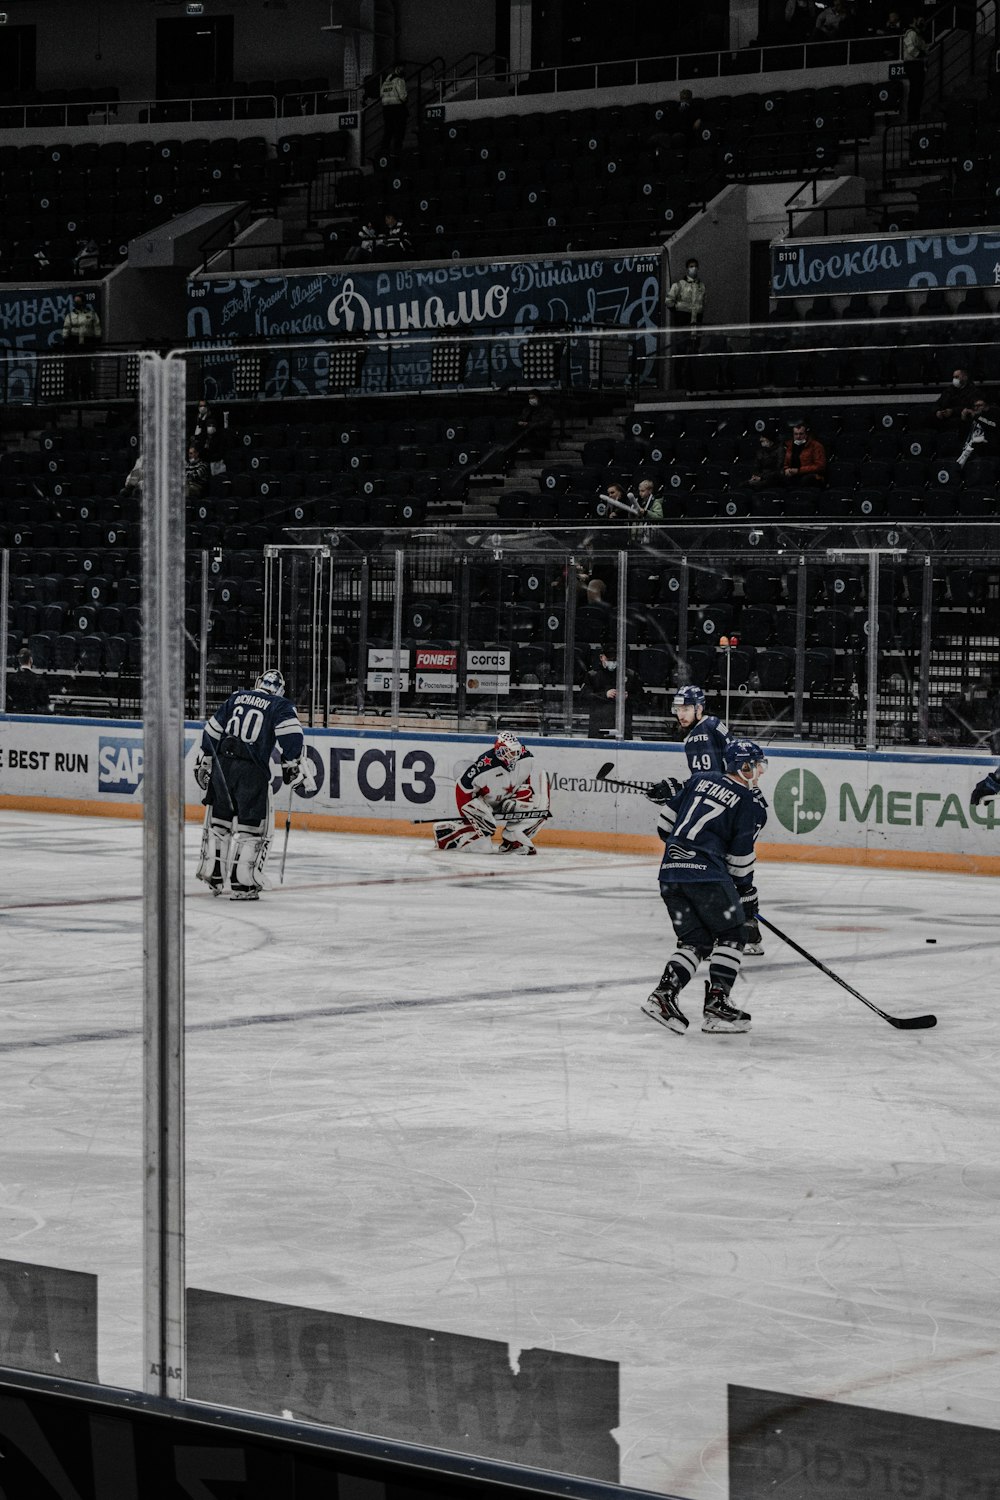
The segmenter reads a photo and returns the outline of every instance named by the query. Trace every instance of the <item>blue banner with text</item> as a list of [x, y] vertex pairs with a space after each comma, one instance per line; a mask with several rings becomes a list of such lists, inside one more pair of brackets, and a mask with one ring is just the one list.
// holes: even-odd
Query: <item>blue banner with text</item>
[[1000, 232], [927, 234], [803, 242], [774, 242], [771, 247], [771, 291], [775, 297], [792, 297], [878, 293], [940, 287], [957, 289], [972, 286], [990, 287], [1000, 285]]
[[[349, 387], [364, 392], [416, 390], [445, 384], [467, 388], [560, 383], [585, 386], [651, 378], [660, 316], [660, 271], [656, 256], [578, 257], [551, 260], [370, 269], [234, 278], [207, 277], [189, 283], [188, 337], [193, 346], [208, 350], [238, 344], [282, 344], [282, 349], [203, 356], [205, 387], [218, 398], [246, 395], [275, 398], [321, 394]], [[526, 334], [552, 333], [552, 338], [530, 352]], [[602, 330], [630, 329], [634, 338], [597, 337]]]

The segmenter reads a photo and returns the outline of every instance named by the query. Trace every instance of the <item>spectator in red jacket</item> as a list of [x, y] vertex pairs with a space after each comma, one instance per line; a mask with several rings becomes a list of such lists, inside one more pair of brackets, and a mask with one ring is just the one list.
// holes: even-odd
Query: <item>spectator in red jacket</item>
[[786, 442], [781, 478], [783, 484], [791, 487], [824, 486], [826, 481], [827, 456], [823, 444], [813, 436], [806, 422], [799, 422], [794, 425], [791, 439]]

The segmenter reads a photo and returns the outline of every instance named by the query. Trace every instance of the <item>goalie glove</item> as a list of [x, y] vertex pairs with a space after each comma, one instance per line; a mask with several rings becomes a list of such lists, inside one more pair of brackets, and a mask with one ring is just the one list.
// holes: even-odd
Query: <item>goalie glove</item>
[[201, 751], [194, 767], [194, 778], [198, 786], [203, 792], [208, 790], [211, 778], [213, 763], [213, 758]]
[[990, 799], [1000, 794], [1000, 767], [998, 770], [990, 773], [976, 784], [971, 795], [971, 804], [974, 808], [982, 802]]
[[285, 786], [294, 787], [298, 786], [306, 780], [306, 773], [299, 759], [282, 762], [282, 779]]
[[742, 904], [744, 919], [748, 921], [757, 918], [759, 911], [758, 893], [756, 887], [752, 885], [740, 892], [740, 899]]
[[646, 798], [657, 805], [664, 805], [683, 788], [683, 782], [675, 778], [667, 778], [652, 785], [645, 793]]

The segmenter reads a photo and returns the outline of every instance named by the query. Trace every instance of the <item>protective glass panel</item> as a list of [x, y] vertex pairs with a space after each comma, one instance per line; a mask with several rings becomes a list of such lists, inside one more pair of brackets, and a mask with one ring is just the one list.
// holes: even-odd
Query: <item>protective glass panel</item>
[[[579, 435], [580, 463], [535, 474], [535, 493], [504, 476], [517, 501], [468, 525], [448, 512], [441, 472], [416, 524], [399, 522], [402, 459], [471, 440], [472, 415], [400, 419], [405, 437], [381, 414], [254, 388], [245, 402], [221, 400], [226, 464], [188, 519], [190, 732], [266, 668], [279, 668], [306, 734], [304, 780], [288, 787], [272, 754], [259, 900], [195, 879], [203, 828], [187, 826], [187, 1391], [193, 1398], [696, 1499], [726, 1485], [729, 1455], [761, 1488], [795, 1460], [778, 1433], [758, 1452], [749, 1437], [772, 1391], [837, 1399], [873, 1443], [902, 1443], [928, 1404], [972, 1427], [983, 1420], [979, 1363], [941, 1385], [920, 1373], [928, 1304], [958, 1367], [967, 1355], [962, 1297], [985, 1317], [974, 1278], [989, 1219], [946, 1164], [929, 1168], [947, 1211], [928, 1229], [924, 1167], [886, 1178], [871, 1157], [869, 1126], [900, 1130], [898, 1089], [883, 1120], [885, 1046], [908, 1043], [862, 1006], [765, 932], [763, 957], [746, 960], [734, 997], [754, 1019], [750, 1038], [703, 1035], [703, 966], [683, 1003], [690, 1034], [672, 1038], [639, 1010], [674, 946], [657, 887], [656, 807], [642, 795], [649, 783], [688, 770], [671, 701], [678, 685], [702, 686], [709, 711], [769, 750], [767, 844], [826, 837], [878, 852], [886, 830], [936, 820], [942, 848], [985, 829], [918, 770], [875, 774], [857, 748], [977, 747], [992, 720], [986, 678], [1000, 570], [995, 532], [881, 515], [834, 528], [802, 490], [773, 505], [733, 484], [697, 488], [689, 477], [708, 463], [658, 416], [621, 437]], [[921, 907], [899, 872], [799, 863], [760, 862], [765, 914], [889, 1014], [935, 1010], [916, 959], [899, 960]], [[514, 779], [501, 776], [502, 815], [452, 854], [437, 829], [463, 822], [455, 786], [506, 731], [521, 738], [551, 798], [531, 835], [539, 857], [499, 850], [525, 830]], [[951, 1107], [924, 1037], [891, 1062], [914, 1082], [904, 1133], [923, 1163]], [[609, 509], [611, 463], [627, 496], [649, 472], [663, 489], [663, 518]], [[933, 911], [960, 915], [973, 877], [934, 873]], [[829, 745], [844, 773], [822, 784], [803, 758]], [[808, 996], [811, 1073], [802, 1107], [802, 1007]], [[801, 1359], [820, 1325], [828, 1373]], [[871, 1379], [879, 1394], [858, 1408], [846, 1386]], [[809, 1123], [837, 1114], [837, 1149]], [[400, 381], [402, 360], [379, 348], [382, 375]], [[725, 463], [756, 442], [749, 416]], [[830, 1271], [849, 1314], [830, 1321]], [[978, 1245], [968, 1256], [948, 1226], [959, 1220]], [[950, 1268], [958, 1257], [969, 1288], [956, 1296]], [[885, 1276], [887, 1242], [908, 1274]], [[455, 375], [439, 350], [436, 377]]]
[[0, 797], [5, 854], [4, 931], [5, 1170], [0, 1233], [0, 1357], [9, 1368], [142, 1388], [143, 1048], [142, 796], [144, 773], [140, 557], [141, 485], [130, 484], [142, 430], [136, 358], [94, 353], [48, 356], [25, 353], [3, 358], [5, 449], [0, 465], [0, 612], [5, 716], [0, 727]]

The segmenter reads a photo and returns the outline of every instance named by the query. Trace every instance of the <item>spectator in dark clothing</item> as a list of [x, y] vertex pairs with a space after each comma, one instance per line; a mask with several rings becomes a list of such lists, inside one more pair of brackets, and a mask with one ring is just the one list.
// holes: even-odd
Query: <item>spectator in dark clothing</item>
[[46, 714], [49, 710], [49, 689], [46, 674], [34, 672], [32, 653], [27, 646], [19, 651], [17, 672], [7, 678], [7, 699], [6, 712], [14, 714]]
[[345, 257], [346, 263], [371, 262], [375, 257], [376, 250], [379, 240], [379, 236], [373, 215], [369, 215], [363, 222], [355, 238], [355, 242], [348, 250]]
[[538, 391], [531, 391], [517, 419], [517, 430], [522, 436], [522, 441], [518, 448], [536, 457], [543, 456], [551, 443], [553, 426], [555, 421], [555, 413], [552, 407], [543, 401]]
[[211, 464], [219, 455], [219, 437], [216, 417], [205, 399], [201, 399], [198, 404], [190, 436], [191, 445], [196, 446], [205, 462]]
[[[617, 700], [618, 678], [617, 647], [609, 643], [600, 647], [597, 665], [588, 673], [585, 694], [588, 711], [588, 736], [592, 738], [606, 737], [614, 734], [617, 720]], [[625, 675], [626, 702], [625, 706], [624, 733], [626, 738], [632, 738], [633, 710], [645, 703], [645, 689], [637, 672], [627, 668]]]
[[384, 215], [384, 229], [376, 241], [376, 255], [387, 260], [404, 259], [410, 255], [412, 247], [409, 236], [401, 220], [391, 211]]
[[903, 34], [902, 46], [903, 66], [908, 85], [907, 108], [907, 121], [914, 124], [920, 120], [925, 85], [926, 55], [929, 50], [929, 44], [926, 38], [926, 19], [921, 16], [915, 16]]
[[780, 478], [782, 484], [792, 487], [824, 486], [826, 482], [827, 457], [823, 444], [813, 436], [806, 422], [795, 423], [791, 439], [784, 446], [784, 458]]
[[962, 415], [967, 423], [965, 441], [957, 461], [962, 468], [970, 458], [983, 457], [995, 458], [1000, 455], [1000, 410], [990, 405], [985, 397], [977, 396], [971, 407], [964, 409]]
[[941, 393], [935, 404], [935, 419], [939, 425], [959, 430], [971, 411], [981, 392], [973, 381], [967, 368], [958, 365], [953, 371], [951, 386]]
[[765, 429], [758, 434], [758, 448], [753, 460], [754, 468], [746, 482], [749, 487], [755, 489], [774, 488], [782, 483], [784, 463], [784, 447], [780, 444], [777, 433], [772, 429]]
[[185, 483], [186, 495], [188, 499], [202, 499], [207, 491], [209, 480], [209, 470], [197, 446], [193, 444], [188, 446], [185, 470]]

